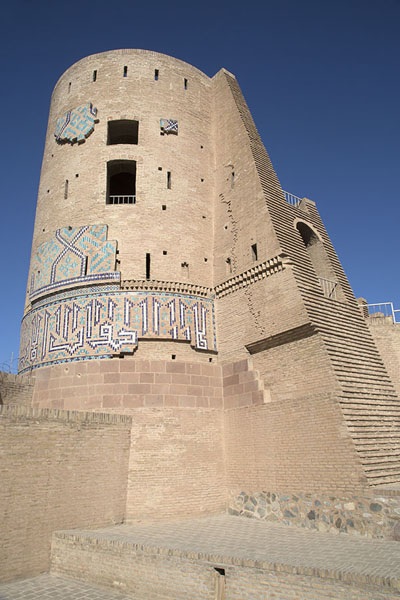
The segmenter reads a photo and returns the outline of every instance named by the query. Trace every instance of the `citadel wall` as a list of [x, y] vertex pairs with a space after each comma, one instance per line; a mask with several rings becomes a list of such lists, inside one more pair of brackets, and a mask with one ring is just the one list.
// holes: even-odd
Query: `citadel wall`
[[131, 419], [127, 416], [50, 410], [2, 406], [0, 410], [0, 449], [1, 459], [0, 513], [1, 517], [0, 580], [6, 580], [43, 572], [49, 569], [51, 533], [57, 529], [84, 526], [98, 526], [123, 522], [125, 516]]

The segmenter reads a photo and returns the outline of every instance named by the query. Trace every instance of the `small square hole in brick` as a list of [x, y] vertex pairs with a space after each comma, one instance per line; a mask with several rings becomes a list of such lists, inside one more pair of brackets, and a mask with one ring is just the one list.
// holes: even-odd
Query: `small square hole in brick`
[[172, 354], [171, 357], [172, 360], [175, 360], [176, 359], [176, 355], [174, 354]]

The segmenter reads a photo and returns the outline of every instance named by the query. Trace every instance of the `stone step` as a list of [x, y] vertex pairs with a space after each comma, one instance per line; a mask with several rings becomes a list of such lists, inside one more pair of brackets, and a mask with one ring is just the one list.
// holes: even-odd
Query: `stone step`
[[[56, 532], [53, 536], [51, 574], [98, 585], [140, 598], [167, 600], [215, 600], [219, 584], [223, 584], [233, 598], [268, 598], [272, 589], [290, 590], [290, 596], [294, 585], [295, 596], [307, 600], [322, 598], [348, 598], [335, 586], [353, 586], [351, 591], [364, 600], [394, 600], [400, 585], [400, 543], [363, 538], [347, 535], [339, 536], [227, 515], [160, 523], [137, 523], [94, 530], [76, 530]], [[380, 482], [377, 476], [372, 481]]]

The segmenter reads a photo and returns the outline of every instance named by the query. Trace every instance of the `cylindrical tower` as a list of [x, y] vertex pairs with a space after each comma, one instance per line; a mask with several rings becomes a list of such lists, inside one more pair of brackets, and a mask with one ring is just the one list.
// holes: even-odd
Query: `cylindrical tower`
[[104, 358], [135, 352], [141, 340], [158, 340], [157, 357], [171, 356], [171, 341], [186, 341], [185, 352], [193, 352], [192, 360], [208, 360], [216, 348], [212, 293], [213, 183], [210, 177], [214, 160], [211, 133], [211, 79], [191, 65], [159, 53], [141, 50], [116, 50], [87, 57], [70, 67], [57, 82], [52, 97], [39, 190], [25, 313], [22, 326], [20, 372], [65, 362]]

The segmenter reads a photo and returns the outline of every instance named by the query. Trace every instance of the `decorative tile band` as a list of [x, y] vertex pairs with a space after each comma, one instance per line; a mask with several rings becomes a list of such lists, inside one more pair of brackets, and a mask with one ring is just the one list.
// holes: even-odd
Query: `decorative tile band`
[[286, 265], [290, 264], [290, 260], [286, 254], [281, 254], [273, 258], [263, 262], [239, 274], [232, 277], [215, 287], [215, 293], [217, 298], [222, 297], [248, 285], [272, 275], [278, 272], [283, 271]]
[[87, 137], [91, 134], [94, 128], [95, 120], [97, 113], [97, 109], [90, 103], [85, 104], [70, 110], [57, 120], [54, 135], [58, 143], [63, 143], [68, 142], [72, 144], [76, 142], [84, 142]]
[[162, 133], [165, 134], [173, 134], [178, 135], [178, 122], [177, 120], [169, 119], [160, 119], [160, 128]]
[[65, 227], [57, 230], [52, 238], [39, 246], [32, 259], [30, 277], [30, 299], [32, 300], [60, 288], [72, 287], [78, 285], [120, 280], [120, 273], [115, 271], [117, 242], [107, 240], [107, 225], [85, 225], [80, 227]]
[[215, 322], [213, 300], [198, 297], [164, 293], [128, 292], [108, 292], [110, 293], [79, 295], [43, 305], [30, 311], [22, 320], [19, 372], [51, 363], [104, 357], [118, 353], [132, 352], [136, 349], [139, 338], [156, 338], [189, 341], [196, 349], [216, 351]]

